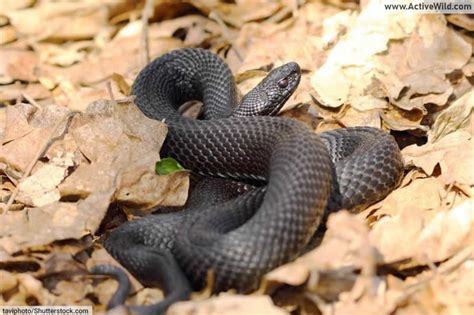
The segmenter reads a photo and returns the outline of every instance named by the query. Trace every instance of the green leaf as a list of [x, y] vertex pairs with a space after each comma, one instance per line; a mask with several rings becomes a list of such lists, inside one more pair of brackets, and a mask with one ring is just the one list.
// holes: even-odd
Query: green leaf
[[186, 169], [185, 168], [172, 158], [164, 158], [159, 161], [156, 162], [155, 167], [155, 172], [159, 175], [167, 175], [175, 173], [180, 171], [184, 171]]

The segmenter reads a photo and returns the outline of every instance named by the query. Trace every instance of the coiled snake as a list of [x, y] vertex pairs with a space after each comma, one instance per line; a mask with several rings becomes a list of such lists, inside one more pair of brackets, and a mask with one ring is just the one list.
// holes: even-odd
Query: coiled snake
[[[204, 286], [208, 270], [213, 272], [213, 291], [220, 291], [233, 288], [243, 293], [256, 288], [262, 276], [268, 271], [297, 257], [307, 246], [319, 225], [326, 209], [353, 208], [372, 203], [384, 197], [398, 184], [403, 168], [400, 152], [394, 139], [383, 131], [374, 128], [360, 127], [335, 130], [317, 135], [297, 121], [284, 118], [253, 116], [275, 114], [289, 97], [299, 83], [300, 71], [297, 64], [291, 63], [274, 70], [253, 90], [243, 98], [239, 107], [234, 79], [227, 65], [215, 55], [202, 49], [181, 49], [166, 54], [152, 62], [141, 71], [135, 81], [132, 90], [139, 108], [149, 117], [165, 121], [170, 129], [161, 152], [165, 156], [171, 156], [192, 171], [204, 175], [265, 183], [251, 190], [244, 183], [234, 199], [205, 206], [201, 205], [175, 213], [152, 215], [124, 224], [112, 232], [105, 242], [106, 249], [142, 282], [149, 286], [161, 286], [167, 294], [165, 301], [157, 306], [143, 307], [137, 311], [151, 313], [162, 312], [174, 301], [186, 298], [191, 288], [198, 289]], [[176, 109], [188, 100], [202, 100], [204, 121], [182, 117]], [[103, 267], [94, 269], [96, 273], [115, 273]]]

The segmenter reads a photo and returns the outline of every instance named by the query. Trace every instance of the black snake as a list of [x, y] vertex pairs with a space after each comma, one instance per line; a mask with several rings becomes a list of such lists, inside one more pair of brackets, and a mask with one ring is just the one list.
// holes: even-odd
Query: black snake
[[[152, 62], [140, 72], [133, 85], [132, 94], [136, 95], [136, 104], [149, 117], [164, 121], [170, 129], [162, 150], [163, 156], [171, 156], [192, 171], [204, 175], [264, 183], [253, 190], [242, 184], [231, 200], [218, 203], [218, 198], [210, 205], [198, 206], [175, 213], [152, 215], [124, 224], [112, 232], [105, 242], [106, 249], [146, 286], [161, 286], [168, 296], [163, 303], [150, 307], [141, 307], [140, 312], [162, 312], [174, 301], [186, 298], [190, 290], [202, 288], [205, 284], [208, 271], [212, 271], [214, 292], [234, 288], [241, 292], [247, 292], [257, 287], [262, 276], [270, 270], [295, 258], [304, 251], [322, 220], [325, 209], [354, 208], [372, 203], [384, 197], [398, 184], [403, 168], [401, 154], [393, 138], [381, 130], [367, 127], [346, 128], [323, 133], [319, 136], [297, 121], [278, 117], [254, 117], [254, 115], [274, 115], [280, 108], [299, 84], [300, 72], [298, 64], [290, 63], [274, 70], [253, 90], [243, 98], [239, 107], [235, 83], [227, 65], [215, 55], [202, 49], [181, 49], [166, 54]], [[202, 100], [204, 121], [182, 117], [176, 110], [188, 100]], [[113, 270], [100, 266], [94, 272], [114, 274]], [[224, 194], [227, 189], [219, 185]]]

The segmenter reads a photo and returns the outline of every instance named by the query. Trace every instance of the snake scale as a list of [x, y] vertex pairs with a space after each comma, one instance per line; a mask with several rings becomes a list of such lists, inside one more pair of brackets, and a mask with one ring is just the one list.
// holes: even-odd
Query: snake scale
[[[231, 200], [201, 194], [201, 199], [216, 199], [209, 204], [187, 208], [180, 212], [152, 215], [126, 223], [112, 231], [105, 242], [106, 249], [126, 268], [146, 286], [162, 286], [166, 299], [158, 305], [137, 307], [137, 311], [143, 313], [161, 313], [175, 301], [188, 298], [190, 290], [205, 287], [208, 272], [212, 271], [213, 277], [212, 290], [216, 292], [233, 288], [243, 293], [255, 289], [263, 275], [274, 268], [294, 259], [304, 251], [328, 210], [353, 209], [378, 201], [389, 193], [399, 182], [403, 169], [403, 163], [399, 149], [392, 136], [378, 129], [367, 127], [346, 128], [325, 132], [318, 136], [299, 122], [285, 118], [258, 115], [275, 115], [296, 88], [300, 79], [300, 69], [296, 63], [290, 63], [275, 69], [255, 88], [243, 97], [239, 105], [235, 82], [227, 65], [217, 56], [205, 50], [187, 48], [170, 52], [153, 61], [140, 72], [132, 87], [132, 94], [136, 95], [136, 104], [148, 117], [164, 121], [169, 127], [168, 135], [161, 150], [162, 156], [171, 156], [187, 168], [201, 175], [264, 183], [250, 190], [246, 184], [232, 184], [237, 188], [236, 193], [228, 193], [225, 185], [219, 185], [222, 194], [232, 196]], [[185, 118], [178, 113], [178, 109], [185, 101], [202, 100], [204, 120]], [[101, 267], [94, 272], [116, 275], [116, 269]]]

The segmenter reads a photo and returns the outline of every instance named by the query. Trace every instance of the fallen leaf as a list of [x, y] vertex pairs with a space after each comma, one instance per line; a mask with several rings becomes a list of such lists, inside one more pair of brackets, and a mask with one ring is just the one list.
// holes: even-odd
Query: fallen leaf
[[471, 90], [460, 98], [453, 102], [449, 107], [442, 111], [436, 119], [428, 133], [428, 141], [432, 143], [452, 132], [466, 125], [469, 121], [469, 117], [472, 113], [474, 106], [474, 91]]
[[39, 64], [39, 59], [34, 52], [29, 51], [25, 50], [13, 49], [0, 49], [0, 82], [3, 84], [10, 83], [16, 80], [34, 82], [38, 80], [36, 69]]
[[0, 27], [0, 44], [3, 45], [14, 41], [17, 39], [16, 35], [16, 31], [11, 25], [7, 25], [7, 26]]
[[113, 189], [107, 192], [95, 192], [91, 194], [87, 198], [76, 203], [56, 202], [42, 207], [30, 209], [29, 211], [11, 212], [8, 215], [0, 217], [0, 223], [4, 228], [0, 232], [0, 248], [11, 254], [35, 246], [48, 244], [54, 241], [69, 239], [79, 239], [87, 234], [94, 233], [98, 228], [108, 208], [113, 193]]
[[[34, 36], [41, 39], [60, 40], [76, 40], [94, 37], [101, 29], [107, 21], [107, 9], [105, 5], [100, 3], [93, 5], [89, 3], [79, 2], [59, 2], [55, 3], [51, 2], [45, 2], [35, 7], [23, 10], [8, 11], [7, 14], [12, 24], [18, 32], [24, 35]], [[43, 23], [43, 21], [48, 21], [48, 23]], [[43, 25], [43, 27], [38, 27], [38, 25]]]
[[451, 257], [458, 252], [468, 244], [471, 244], [474, 238], [474, 219], [472, 211], [473, 205], [471, 201], [466, 201], [450, 211], [439, 212], [436, 214], [427, 214], [422, 211], [415, 208], [407, 208], [399, 214], [392, 217], [384, 217], [374, 224], [370, 237], [371, 242], [382, 254], [385, 262], [390, 262], [410, 258], [415, 259], [417, 263], [423, 264], [441, 261]]
[[455, 182], [469, 185], [473, 185], [474, 176], [471, 157], [474, 151], [471, 133], [467, 130], [462, 129], [449, 134], [434, 143], [430, 143], [422, 146], [412, 145], [403, 149], [402, 152], [406, 164], [412, 164], [423, 169], [427, 175], [432, 175], [436, 165], [440, 165], [442, 174], [441, 178], [446, 184], [457, 183]]
[[[446, 23], [442, 17], [433, 15], [423, 16], [400, 14], [387, 14], [384, 18], [380, 18], [380, 12], [374, 0], [366, 6], [349, 32], [332, 50], [325, 64], [313, 74], [311, 81], [317, 100], [324, 106], [337, 107], [343, 104], [351, 104], [361, 109], [384, 108], [384, 99], [388, 97], [391, 103], [406, 111], [418, 110], [423, 114], [415, 121], [403, 124], [398, 122], [400, 117], [389, 118], [394, 111], [386, 112], [384, 119], [390, 128], [398, 130], [417, 129], [427, 129], [420, 124], [422, 116], [426, 115], [425, 104], [445, 105], [454, 91], [445, 75], [456, 69], [461, 69], [467, 62], [471, 53], [471, 47], [464, 39], [446, 27]], [[372, 97], [372, 101], [360, 102], [368, 97]], [[362, 41], [368, 45], [359, 45]]]

